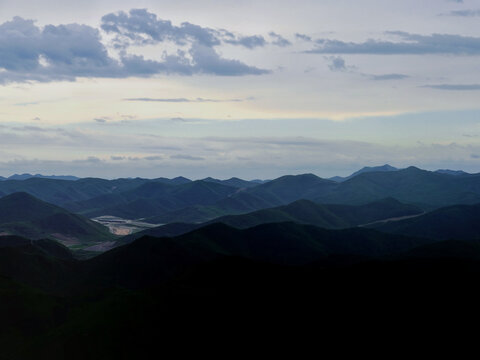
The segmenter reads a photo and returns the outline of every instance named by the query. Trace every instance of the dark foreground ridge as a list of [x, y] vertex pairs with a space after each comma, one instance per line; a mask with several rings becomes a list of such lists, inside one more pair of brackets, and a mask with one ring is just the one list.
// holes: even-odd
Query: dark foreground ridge
[[[327, 338], [349, 324], [349, 331], [358, 331], [364, 322], [383, 326], [407, 324], [421, 317], [434, 322], [440, 309], [453, 308], [476, 317], [476, 304], [480, 299], [474, 285], [480, 273], [480, 246], [478, 242], [444, 241], [388, 235], [369, 229], [330, 230], [292, 223], [263, 224], [243, 231], [223, 224], [214, 224], [176, 238], [159, 238], [145, 237], [86, 261], [74, 260], [68, 250], [49, 240], [32, 241], [17, 237], [4, 238], [0, 246], [0, 288], [2, 292], [0, 342], [1, 358], [22, 359], [120, 359], [141, 356], [160, 347], [164, 351], [176, 349], [179, 354], [186, 351], [185, 343], [196, 344], [197, 349], [210, 348], [212, 337], [225, 344], [241, 344], [246, 338], [271, 337], [288, 336], [289, 341], [298, 341], [300, 337], [312, 335], [310, 324], [322, 324], [314, 333]], [[448, 311], [443, 310], [442, 321], [452, 320]], [[242, 345], [245, 350], [253, 343]]]

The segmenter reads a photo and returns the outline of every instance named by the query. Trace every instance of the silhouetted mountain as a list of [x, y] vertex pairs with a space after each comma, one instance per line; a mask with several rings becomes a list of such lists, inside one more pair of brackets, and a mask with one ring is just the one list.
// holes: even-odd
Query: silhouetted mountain
[[171, 185], [179, 185], [186, 184], [192, 181], [192, 180], [186, 178], [181, 176], [178, 177], [170, 179], [166, 178], [158, 178], [151, 180], [154, 182], [160, 182]]
[[258, 179], [252, 179], [254, 180], [250, 180], [250, 182], [258, 184], [261, 184], [271, 181], [270, 179], [266, 180]]
[[263, 209], [272, 207], [271, 203], [267, 201], [243, 191], [242, 191], [240, 196], [230, 195], [217, 201], [213, 204], [208, 206], [202, 205], [194, 205], [171, 211], [167, 211], [158, 215], [146, 218], [145, 221], [154, 224], [164, 224], [174, 222], [179, 222], [202, 223], [229, 214], [241, 214], [250, 212], [259, 209]]
[[364, 167], [361, 169], [357, 171], [346, 177], [334, 176], [336, 177], [329, 178], [329, 180], [332, 180], [337, 182], [341, 182], [349, 179], [366, 172], [383, 172], [396, 171], [400, 170], [387, 164], [386, 164], [382, 166], [370, 167]]
[[315, 198], [314, 201], [324, 203], [355, 204], [363, 204], [388, 197], [392, 197], [404, 203], [416, 204], [427, 209], [454, 204], [472, 204], [480, 202], [480, 175], [454, 176], [427, 171], [412, 167], [402, 170], [386, 172], [371, 172], [363, 173], [341, 183], [331, 191]]
[[50, 175], [50, 176], [39, 174], [31, 175], [33, 174], [24, 173], [26, 174], [15, 174], [9, 177], [8, 176], [8, 180], [24, 180], [32, 178], [42, 178], [47, 179], [62, 180], [75, 181], [79, 179], [79, 178], [74, 176], [68, 175]]
[[34, 241], [18, 237], [9, 236], [5, 237], [0, 237], [0, 276], [7, 277], [27, 285], [47, 291], [54, 291], [67, 288], [77, 270], [76, 266], [79, 262], [74, 259], [72, 254], [67, 248], [53, 240], [43, 239]]
[[[332, 181], [320, 178], [312, 174], [304, 174], [293, 176], [289, 175], [281, 177], [248, 190], [249, 194], [276, 205], [286, 204], [301, 199], [312, 199], [330, 191], [337, 185]], [[242, 197], [241, 191], [238, 195], [237, 197]]]
[[[76, 286], [112, 287], [117, 286], [135, 289], [163, 283], [191, 266], [229, 256], [271, 263], [290, 265], [308, 264], [330, 256], [343, 254], [374, 257], [401, 253], [420, 245], [430, 243], [430, 240], [387, 234], [373, 230], [361, 228], [341, 230], [328, 230], [313, 226], [290, 223], [279, 223], [265, 224], [243, 230], [235, 229], [224, 224], [219, 223], [209, 225], [184, 235], [173, 238], [162, 238], [144, 237], [132, 243], [109, 251], [90, 260], [79, 262], [71, 258], [68, 251], [60, 245], [48, 240], [31, 241], [17, 238], [6, 238], [4, 246], [0, 246], [0, 274], [42, 289], [64, 292]], [[48, 273], [55, 273], [55, 281], [49, 282], [46, 274], [42, 272], [43, 267], [48, 268]]]
[[[221, 223], [215, 223], [186, 234], [167, 240], [146, 237], [139, 239], [131, 244], [117, 248], [95, 258], [93, 262], [103, 263], [104, 259], [115, 257], [115, 266], [117, 270], [107, 266], [112, 275], [127, 265], [119, 262], [116, 254], [121, 254], [127, 258], [131, 256], [137, 258], [136, 252], [146, 252], [143, 247], [148, 247], [149, 257], [161, 256], [169, 261], [176, 258], [179, 262], [202, 261], [212, 260], [221, 256], [235, 256], [258, 261], [263, 261], [282, 264], [305, 264], [316, 261], [330, 255], [337, 254], [372, 256], [381, 256], [406, 251], [416, 246], [433, 241], [387, 234], [363, 228], [356, 228], [341, 230], [328, 230], [309, 225], [303, 225], [292, 223], [269, 223], [242, 230], [236, 229]], [[156, 266], [163, 267], [162, 261], [152, 259]], [[145, 274], [140, 265], [134, 265], [138, 270]], [[138, 256], [138, 261], [146, 262], [147, 260]], [[175, 254], [167, 254], [173, 250]]]
[[220, 216], [232, 214], [240, 214], [287, 204], [300, 199], [311, 199], [324, 193], [336, 186], [335, 182], [323, 179], [311, 174], [305, 174], [294, 176], [286, 176], [258, 185], [238, 191], [233, 191], [224, 198], [218, 199], [213, 203], [208, 206], [204, 204], [193, 204], [189, 207], [177, 209], [155, 216], [147, 217], [146, 221], [155, 224], [161, 224], [173, 222], [205, 222]]
[[124, 179], [108, 180], [93, 178], [85, 178], [74, 181], [69, 181], [38, 178], [32, 178], [21, 181], [8, 180], [0, 182], [0, 197], [17, 192], [25, 192], [37, 198], [55, 205], [63, 206], [68, 203], [72, 202], [85, 200], [100, 196], [105, 194], [118, 193], [130, 190], [150, 181], [150, 180], [137, 178], [133, 179]]
[[158, 182], [148, 182], [126, 192], [105, 195], [84, 201], [73, 203], [66, 205], [67, 209], [92, 217], [103, 215], [111, 215], [133, 219], [149, 217], [168, 212], [196, 205], [210, 205], [234, 193], [237, 189], [233, 187], [215, 183], [202, 181], [194, 181], [183, 184], [174, 186]]
[[233, 337], [244, 343], [245, 332], [264, 341], [266, 332], [278, 340], [277, 334], [287, 334], [289, 342], [295, 334], [303, 338], [311, 331], [310, 323], [323, 324], [314, 334], [328, 340], [328, 334], [345, 331], [345, 323], [355, 327], [355, 337], [366, 323], [387, 322], [397, 326], [403, 323], [410, 324], [420, 317], [427, 321], [440, 320], [443, 324], [449, 316], [448, 309], [453, 308], [451, 316], [463, 318], [477, 308], [480, 299], [474, 285], [480, 274], [478, 245], [461, 242], [432, 243], [428, 240], [385, 234], [367, 229], [327, 230], [307, 225], [281, 223], [263, 225], [246, 230], [237, 230], [221, 224], [214, 224], [177, 238], [143, 238], [87, 261], [60, 259], [32, 246], [37, 242], [0, 248], [0, 319], [0, 357], [8, 359], [65, 359], [146, 357], [161, 346], [162, 351], [175, 350], [178, 355], [186, 343], [210, 346], [211, 338], [224, 343]]
[[57, 206], [41, 201], [26, 193], [16, 193], [0, 198], [0, 233], [23, 236], [32, 239], [38, 239], [47, 237], [55, 239], [65, 244], [74, 245], [80, 245], [87, 242], [97, 242], [113, 238], [106, 227], [83, 217], [69, 212]]
[[88, 178], [75, 181], [66, 181], [36, 178], [19, 181], [6, 180], [0, 182], [0, 197], [18, 191], [27, 192], [38, 198], [87, 216], [113, 215], [129, 218], [146, 218], [153, 223], [182, 222], [204, 222], [219, 216], [240, 214], [283, 205], [302, 199], [310, 200], [321, 203], [357, 205], [392, 197], [404, 203], [416, 204], [427, 210], [453, 204], [472, 204], [480, 202], [480, 174], [470, 174], [457, 176], [421, 170], [413, 167], [395, 171], [388, 165], [376, 168], [364, 168], [360, 174], [340, 183], [320, 178], [311, 174], [292, 176], [284, 176], [253, 187], [246, 187], [247, 182], [235, 178], [228, 180], [191, 181], [184, 178], [166, 179], [162, 178], [151, 180], [138, 178], [110, 180]]
[[[326, 228], [342, 228], [353, 227], [384, 219], [418, 214], [422, 211], [416, 206], [403, 204], [392, 198], [387, 198], [369, 204], [356, 206], [330, 204], [320, 205], [307, 200], [300, 200], [285, 206], [274, 209], [267, 209], [248, 214], [219, 218], [214, 221], [220, 221], [235, 227], [244, 228], [256, 225], [255, 222], [259, 221], [258, 224], [268, 222], [291, 221], [319, 226]], [[269, 218], [273, 220], [276, 218], [279, 220], [271, 221], [262, 221]]]
[[455, 170], [443, 169], [440, 169], [435, 171], [437, 173], [438, 173], [450, 175], [457, 176], [465, 175], [469, 175], [470, 174], [466, 172], [461, 170]]
[[209, 177], [202, 179], [202, 181], [211, 182], [217, 183], [234, 187], [239, 188], [248, 188], [253, 187], [258, 185], [258, 183], [256, 182], [248, 181], [244, 180], [234, 177], [231, 178], [226, 180], [221, 180]]
[[372, 227], [378, 230], [390, 233], [401, 234], [412, 236], [426, 237], [438, 240], [456, 239], [461, 240], [480, 240], [480, 204], [475, 205], [457, 205], [441, 208], [417, 217], [383, 224], [372, 225]]
[[418, 207], [411, 205], [405, 205], [393, 199], [385, 199], [380, 201], [360, 206], [338, 205], [323, 205], [314, 203], [308, 200], [299, 200], [288, 205], [274, 208], [260, 210], [245, 214], [221, 216], [207, 222], [198, 224], [187, 223], [189, 218], [181, 211], [183, 222], [177, 221], [178, 217], [164, 222], [168, 225], [151, 228], [125, 237], [119, 240], [119, 244], [124, 244], [145, 235], [156, 236], [177, 236], [209, 224], [220, 222], [236, 228], [243, 229], [266, 223], [284, 222], [289, 221], [304, 224], [309, 224], [330, 229], [336, 229], [352, 227], [385, 219], [418, 214], [422, 212]]

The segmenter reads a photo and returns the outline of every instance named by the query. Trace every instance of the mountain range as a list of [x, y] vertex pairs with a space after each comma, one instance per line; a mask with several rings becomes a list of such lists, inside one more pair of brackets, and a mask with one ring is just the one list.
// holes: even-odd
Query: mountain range
[[245, 214], [221, 216], [204, 223], [186, 223], [173, 222], [157, 227], [144, 230], [124, 237], [118, 241], [118, 245], [125, 244], [145, 235], [160, 237], [165, 236], [177, 236], [213, 223], [222, 223], [238, 229], [244, 229], [263, 224], [269, 223], [292, 222], [300, 224], [308, 224], [329, 229], [337, 229], [354, 227], [385, 219], [416, 215], [423, 213], [421, 209], [413, 205], [403, 204], [390, 197], [373, 203], [358, 206], [326, 204], [327, 205], [318, 204], [308, 200], [298, 200], [290, 204], [273, 208], [259, 210]]
[[113, 215], [130, 219], [146, 218], [150, 223], [193, 222], [204, 222], [220, 216], [240, 214], [288, 204], [294, 201], [304, 199], [324, 204], [360, 205], [390, 197], [407, 204], [413, 204], [425, 210], [430, 210], [444, 206], [459, 204], [474, 204], [480, 201], [480, 175], [476, 174], [451, 175], [450, 173], [432, 172], [412, 167], [395, 171], [388, 165], [381, 167], [382, 171], [373, 171], [377, 168], [365, 168], [354, 176], [341, 182], [320, 178], [312, 174], [293, 175], [284, 176], [264, 183], [250, 182], [234, 178], [227, 180], [206, 179], [194, 181], [181, 177], [173, 179], [144, 179], [138, 178], [109, 180], [88, 178], [72, 181], [38, 178], [32, 178], [21, 181], [8, 180], [0, 182], [0, 197], [16, 192], [26, 192], [42, 200], [65, 208], [70, 211], [90, 217], [105, 215]]
[[0, 181], [5, 180], [24, 180], [32, 178], [41, 178], [58, 180], [62, 180], [75, 181], [81, 179], [79, 178], [74, 176], [68, 175], [47, 175], [37, 174], [33, 175], [28, 173], [23, 173], [25, 174], [16, 174], [12, 175], [7, 178], [3, 177], [0, 176]]
[[[246, 182], [240, 179], [221, 180], [210, 178], [193, 181], [185, 178], [131, 179], [106, 180], [90, 178], [73, 181], [38, 178], [0, 181], [0, 359], [118, 359], [150, 356], [175, 351], [178, 356], [185, 347], [196, 350], [224, 344], [233, 338], [244, 342], [253, 337], [265, 341], [266, 333], [278, 340], [282, 334], [304, 338], [307, 333], [323, 339], [330, 334], [338, 334], [354, 324], [356, 334], [372, 323], [416, 324], [418, 320], [444, 322], [450, 308], [456, 318], [472, 318], [480, 300], [475, 284], [480, 274], [480, 175], [424, 171], [410, 166], [406, 169], [362, 172], [340, 182], [320, 178], [312, 174], [285, 176], [266, 182]], [[120, 238], [110, 234], [107, 228], [87, 218], [100, 214], [135, 219], [160, 220], [166, 224]]]

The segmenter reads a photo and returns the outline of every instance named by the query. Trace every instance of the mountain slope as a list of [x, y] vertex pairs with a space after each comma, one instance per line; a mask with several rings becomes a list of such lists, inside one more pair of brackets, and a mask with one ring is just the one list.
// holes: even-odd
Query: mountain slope
[[[212, 223], [223, 223], [236, 228], [243, 229], [266, 223], [291, 222], [302, 224], [309, 224], [330, 229], [336, 229], [352, 227], [390, 218], [412, 215], [423, 212], [416, 206], [403, 204], [390, 198], [360, 206], [339, 205], [331, 204], [324, 205], [314, 203], [308, 200], [299, 200], [287, 205], [274, 208], [264, 209], [244, 214], [222, 216], [206, 222], [198, 224], [188, 223], [188, 217], [182, 216], [185, 222], [171, 221], [164, 225], [126, 236], [118, 241], [118, 245], [127, 243], [144, 235], [155, 236], [177, 236]], [[181, 215], [185, 215], [184, 210]]]
[[194, 181], [188, 182], [178, 185], [172, 185], [162, 182], [150, 181], [128, 191], [100, 196], [84, 201], [68, 204], [67, 209], [74, 211], [89, 217], [93, 217], [103, 215], [111, 215], [124, 218], [135, 219], [149, 217], [195, 205], [200, 205], [207, 206], [227, 197], [238, 190], [233, 187], [215, 183], [202, 181]]
[[225, 185], [234, 187], [239, 188], [247, 188], [254, 187], [258, 185], [260, 185], [256, 182], [248, 181], [234, 177], [231, 178], [226, 180], [221, 180], [209, 177], [202, 179], [202, 181], [218, 183]]
[[404, 203], [417, 204], [427, 209], [455, 204], [472, 204], [480, 202], [480, 176], [476, 175], [462, 176], [454, 176], [427, 171], [412, 167], [402, 170], [387, 172], [373, 172], [361, 174], [341, 183], [331, 191], [315, 198], [314, 201], [324, 203], [353, 204], [363, 204], [388, 197], [392, 197]]
[[325, 228], [334, 229], [352, 227], [384, 219], [396, 217], [412, 215], [421, 213], [420, 209], [412, 205], [403, 204], [391, 198], [363, 205], [357, 206], [329, 204], [318, 204], [308, 200], [299, 200], [287, 205], [269, 209], [264, 209], [249, 213], [240, 215], [233, 215], [217, 218], [207, 223], [221, 222], [237, 228], [247, 228], [265, 223], [290, 221], [298, 223], [309, 224]]
[[380, 231], [397, 234], [402, 234], [412, 236], [426, 237], [438, 240], [456, 239], [461, 240], [480, 240], [480, 204], [475, 205], [458, 205], [441, 208], [417, 217], [400, 221], [386, 223], [371, 226]]
[[84, 243], [104, 241], [105, 240], [111, 240], [113, 237], [104, 226], [78, 215], [70, 213], [63, 209], [54, 205], [41, 201], [26, 193], [15, 193], [10, 195], [0, 198], [0, 233], [23, 236], [32, 239], [38, 239], [47, 237], [56, 239], [66, 244], [73, 245], [80, 245]]
[[342, 182], [363, 173], [370, 172], [383, 172], [396, 171], [400, 170], [396, 168], [389, 165], [390, 164], [386, 164], [382, 166], [368, 167], [364, 167], [361, 169], [357, 171], [346, 177], [335, 176], [329, 179], [338, 182]]
[[135, 179], [123, 179], [109, 180], [93, 178], [85, 178], [74, 181], [70, 181], [39, 178], [31, 178], [21, 181], [7, 180], [0, 182], [0, 197], [18, 192], [25, 192], [39, 199], [62, 207], [71, 202], [82, 201], [103, 195], [122, 192], [130, 190], [150, 181], [151, 180], [137, 178]]

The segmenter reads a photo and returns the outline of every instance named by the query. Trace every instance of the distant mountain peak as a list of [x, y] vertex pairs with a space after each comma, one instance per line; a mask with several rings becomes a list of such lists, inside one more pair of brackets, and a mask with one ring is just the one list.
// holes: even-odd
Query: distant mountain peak
[[449, 175], [458, 176], [464, 175], [468, 175], [470, 174], [462, 170], [457, 170], [443, 169], [439, 169], [434, 172], [436, 173], [445, 174]]
[[5, 178], [0, 177], [0, 180], [26, 180], [32, 178], [41, 178], [48, 179], [61, 180], [65, 180], [74, 181], [79, 179], [80, 178], [70, 175], [47, 175], [37, 174], [33, 175], [28, 173], [23, 173], [25, 174], [15, 174], [5, 179]]
[[366, 166], [357, 171], [353, 173], [349, 176], [345, 177], [336, 176], [329, 179], [330, 180], [338, 182], [342, 182], [350, 179], [358, 175], [369, 172], [387, 172], [398, 171], [399, 169], [392, 166], [388, 164], [383, 164], [385, 165], [370, 167]]

